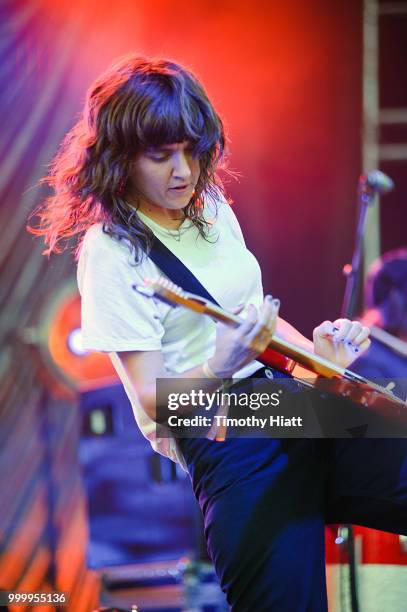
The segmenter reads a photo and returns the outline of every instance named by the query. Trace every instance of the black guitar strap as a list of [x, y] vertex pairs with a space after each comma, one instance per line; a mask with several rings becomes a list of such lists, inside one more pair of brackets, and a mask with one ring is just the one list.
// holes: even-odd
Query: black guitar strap
[[149, 257], [166, 276], [173, 282], [184, 290], [209, 300], [218, 306], [220, 306], [216, 299], [211, 295], [195, 276], [179, 258], [171, 251], [156, 237], [155, 238]]

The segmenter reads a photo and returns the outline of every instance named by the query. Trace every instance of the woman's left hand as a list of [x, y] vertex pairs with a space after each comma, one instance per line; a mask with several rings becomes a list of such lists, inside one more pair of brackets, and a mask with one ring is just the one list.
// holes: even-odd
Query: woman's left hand
[[359, 321], [351, 321], [347, 319], [338, 319], [333, 322], [329, 321], [325, 321], [313, 330], [314, 353], [334, 363], [343, 367], [347, 367], [370, 346], [370, 341], [368, 337], [370, 333], [370, 328], [363, 326]]

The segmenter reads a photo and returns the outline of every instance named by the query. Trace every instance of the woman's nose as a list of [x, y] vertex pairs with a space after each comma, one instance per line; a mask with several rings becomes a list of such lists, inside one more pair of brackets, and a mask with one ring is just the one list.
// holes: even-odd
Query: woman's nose
[[189, 162], [188, 156], [183, 152], [179, 151], [174, 154], [173, 161], [173, 175], [180, 178], [186, 179], [191, 176], [191, 168]]

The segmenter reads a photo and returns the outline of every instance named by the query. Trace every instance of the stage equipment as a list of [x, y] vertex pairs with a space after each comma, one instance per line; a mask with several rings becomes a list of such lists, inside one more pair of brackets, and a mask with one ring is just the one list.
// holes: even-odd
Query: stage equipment
[[354, 251], [351, 264], [346, 264], [343, 269], [343, 272], [346, 277], [346, 287], [341, 312], [341, 316], [345, 318], [353, 318], [357, 305], [358, 293], [361, 280], [361, 274], [362, 256], [365, 226], [368, 208], [374, 203], [375, 199], [378, 194], [385, 194], [389, 192], [394, 188], [394, 184], [391, 178], [378, 170], [375, 170], [367, 174], [362, 175], [359, 179], [358, 188], [358, 202], [359, 216], [356, 233]]
[[[356, 310], [359, 290], [361, 282], [362, 262], [362, 257], [365, 227], [368, 209], [374, 202], [377, 194], [385, 194], [391, 191], [394, 187], [394, 183], [392, 179], [379, 170], [374, 170], [369, 173], [361, 175], [358, 184], [358, 205], [359, 217], [356, 232], [354, 250], [351, 264], [346, 264], [343, 269], [343, 272], [346, 277], [346, 284], [341, 313], [341, 317], [352, 319]], [[352, 612], [359, 612], [356, 575], [353, 525], [346, 525], [345, 528], [347, 535], [346, 543], [348, 550], [350, 587], [351, 593], [351, 602]]]
[[[359, 606], [362, 611], [380, 612], [384, 610], [403, 610], [407, 596], [407, 550], [405, 546], [405, 538], [396, 534], [356, 526], [354, 527], [355, 569], [357, 578], [359, 601]], [[347, 539], [348, 535], [346, 527], [327, 526], [326, 531], [326, 548], [327, 582], [331, 612], [342, 609], [342, 605], [348, 597], [344, 590], [343, 577], [346, 566], [349, 562], [349, 554], [347, 546]]]
[[120, 565], [172, 560], [191, 554], [196, 557], [197, 542], [196, 513], [196, 502], [192, 492], [188, 476], [178, 465], [154, 452], [137, 427], [130, 403], [121, 384], [117, 384], [82, 393], [80, 403], [82, 426], [79, 454], [88, 504], [89, 532], [88, 564], [92, 568], [103, 568]]

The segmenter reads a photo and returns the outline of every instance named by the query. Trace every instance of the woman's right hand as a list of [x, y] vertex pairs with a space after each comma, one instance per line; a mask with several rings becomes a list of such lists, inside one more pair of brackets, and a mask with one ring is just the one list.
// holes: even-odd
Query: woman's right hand
[[[248, 308], [247, 318], [237, 327], [233, 328], [225, 324], [217, 323], [217, 329], [215, 353], [208, 361], [209, 368], [220, 378], [231, 378], [234, 373], [252, 361], [266, 349], [275, 331], [280, 301], [270, 296], [266, 296], [259, 313], [254, 305], [250, 304]], [[234, 314], [238, 314], [244, 306], [235, 309]]]

